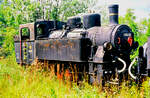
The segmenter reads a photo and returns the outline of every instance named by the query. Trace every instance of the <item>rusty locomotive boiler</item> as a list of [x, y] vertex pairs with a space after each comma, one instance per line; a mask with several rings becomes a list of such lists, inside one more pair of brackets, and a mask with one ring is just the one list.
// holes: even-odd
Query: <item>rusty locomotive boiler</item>
[[80, 17], [75, 17], [69, 18], [67, 22], [53, 21], [39, 21], [32, 23], [20, 25], [20, 35], [17, 37], [15, 37], [15, 43], [16, 61], [21, 64], [31, 64], [36, 57], [39, 60], [43, 61], [45, 60], [51, 62], [55, 62], [56, 66], [55, 71], [59, 73], [66, 71], [72, 74], [72, 72], [77, 72], [79, 78], [84, 73], [89, 75], [89, 83], [99, 82], [98, 83], [111, 82], [115, 81], [116, 77], [118, 77], [120, 81], [124, 77], [128, 78], [128, 68], [131, 62], [130, 58], [130, 54], [132, 50], [136, 49], [138, 47], [138, 43], [134, 41], [134, 34], [130, 28], [126, 25], [118, 24], [118, 5], [111, 5], [109, 7], [110, 17], [109, 15], [110, 24], [106, 26], [101, 26], [101, 18], [100, 14], [88, 14], [83, 16], [83, 23]]

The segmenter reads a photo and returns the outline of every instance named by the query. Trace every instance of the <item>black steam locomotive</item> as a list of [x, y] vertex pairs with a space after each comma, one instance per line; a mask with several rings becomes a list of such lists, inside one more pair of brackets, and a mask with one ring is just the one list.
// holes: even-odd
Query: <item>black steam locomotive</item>
[[97, 83], [103, 82], [103, 80], [108, 82], [112, 82], [116, 81], [116, 76], [121, 81], [124, 77], [128, 79], [128, 68], [131, 62], [130, 58], [130, 54], [132, 50], [136, 49], [138, 47], [138, 43], [134, 41], [134, 34], [130, 28], [126, 25], [118, 24], [118, 5], [110, 5], [109, 8], [110, 15], [109, 20], [110, 18], [110, 24], [106, 26], [101, 26], [101, 18], [100, 14], [88, 14], [83, 16], [83, 23], [80, 17], [73, 17], [69, 18], [67, 22], [55, 21], [39, 21], [32, 23], [20, 25], [20, 35], [15, 37], [15, 43], [16, 61], [21, 64], [31, 64], [36, 58], [41, 61], [46, 61], [53, 62], [55, 65], [56, 63], [55, 70], [58, 74], [66, 70], [69, 74], [73, 74], [72, 72], [77, 71], [77, 75], [80, 77], [83, 73], [87, 73], [89, 76], [89, 83], [99, 82]]

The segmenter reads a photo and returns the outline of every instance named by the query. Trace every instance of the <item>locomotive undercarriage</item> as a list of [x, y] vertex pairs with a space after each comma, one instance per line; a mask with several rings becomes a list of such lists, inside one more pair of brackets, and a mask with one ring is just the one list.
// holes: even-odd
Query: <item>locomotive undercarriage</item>
[[78, 82], [83, 81], [84, 78], [87, 82], [87, 78], [86, 78], [88, 74], [87, 69], [88, 71], [88, 64], [86, 63], [68, 62], [58, 61], [48, 61], [44, 60], [44, 61], [43, 60], [39, 60], [39, 62], [45, 62], [46, 62], [47, 65], [46, 66], [48, 70], [53, 71], [55, 76], [57, 76], [58, 79], [61, 79], [69, 81]]
[[[118, 69], [118, 63], [120, 66], [121, 64], [121, 63], [119, 64], [117, 60], [117, 62], [114, 61], [114, 62], [107, 63], [109, 62], [102, 63], [86, 62], [73, 62], [65, 61], [67, 62], [61, 61], [56, 61], [38, 60], [41, 62], [47, 62], [48, 64], [48, 65], [53, 72], [54, 70], [54, 72], [58, 79], [70, 80], [71, 81], [79, 83], [82, 81], [87, 81], [91, 84], [102, 85], [100, 86], [105, 86], [106, 83], [118, 85], [124, 80], [128, 80], [128, 73], [126, 68], [125, 71], [121, 73], [120, 73], [117, 71], [121, 68]], [[53, 70], [52, 69], [53, 67]]]

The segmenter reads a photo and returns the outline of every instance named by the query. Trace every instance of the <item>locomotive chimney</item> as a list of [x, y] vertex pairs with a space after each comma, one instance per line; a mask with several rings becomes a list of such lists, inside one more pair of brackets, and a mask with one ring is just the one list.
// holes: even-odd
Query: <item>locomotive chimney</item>
[[110, 5], [109, 8], [109, 18], [110, 24], [118, 24], [118, 10], [119, 6], [116, 4], [112, 4], [114, 5]]

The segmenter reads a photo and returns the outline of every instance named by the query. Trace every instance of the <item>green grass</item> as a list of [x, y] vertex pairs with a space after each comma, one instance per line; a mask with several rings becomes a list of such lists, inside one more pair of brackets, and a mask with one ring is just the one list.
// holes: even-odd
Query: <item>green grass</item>
[[57, 80], [55, 76], [50, 72], [44, 71], [39, 67], [35, 66], [31, 66], [26, 68], [22, 67], [17, 64], [16, 63], [14, 58], [12, 57], [9, 58], [0, 60], [0, 97], [5, 98], [9, 97], [10, 98], [39, 98], [43, 97], [50, 98], [100, 98], [107, 97], [132, 98], [140, 98], [144, 97], [149, 98], [150, 96], [150, 81], [145, 81], [140, 89], [135, 85], [134, 85], [131, 87], [125, 86], [125, 84], [124, 82], [119, 90], [117, 86], [112, 86], [109, 88], [103, 89], [103, 90], [97, 86], [92, 86], [87, 83], [88, 82], [81, 83], [83, 84], [79, 86], [75, 83], [71, 83], [64, 80]]

